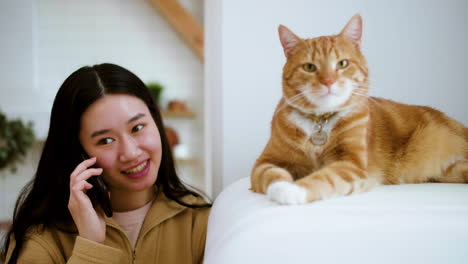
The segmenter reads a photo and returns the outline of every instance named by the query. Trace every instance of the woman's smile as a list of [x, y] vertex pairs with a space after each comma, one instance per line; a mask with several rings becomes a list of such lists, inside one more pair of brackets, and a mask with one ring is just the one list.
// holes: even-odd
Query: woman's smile
[[151, 164], [149, 160], [147, 160], [128, 170], [126, 170], [122, 171], [123, 174], [130, 178], [135, 179], [145, 176], [148, 172], [150, 168]]

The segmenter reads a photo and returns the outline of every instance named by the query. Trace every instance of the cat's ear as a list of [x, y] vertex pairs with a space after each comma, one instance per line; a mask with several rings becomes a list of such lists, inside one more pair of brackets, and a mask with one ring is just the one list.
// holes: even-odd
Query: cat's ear
[[294, 34], [291, 30], [286, 27], [282, 25], [281, 24], [278, 28], [279, 36], [284, 52], [285, 56], [288, 57], [293, 48], [300, 42], [301, 38]]
[[340, 34], [341, 36], [353, 44], [358, 47], [360, 47], [362, 34], [362, 20], [361, 15], [357, 14], [355, 15], [354, 15], [343, 29]]

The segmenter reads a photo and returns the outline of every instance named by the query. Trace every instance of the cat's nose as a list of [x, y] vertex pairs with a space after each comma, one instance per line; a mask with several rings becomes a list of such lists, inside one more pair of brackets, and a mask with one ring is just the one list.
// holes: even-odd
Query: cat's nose
[[329, 89], [336, 81], [335, 79], [327, 78], [328, 79], [324, 79], [322, 82], [322, 84], [328, 87]]

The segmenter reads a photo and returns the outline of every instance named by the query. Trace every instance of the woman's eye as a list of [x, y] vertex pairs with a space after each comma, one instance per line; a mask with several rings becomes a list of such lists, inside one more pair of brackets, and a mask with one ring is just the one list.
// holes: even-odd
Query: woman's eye
[[304, 64], [303, 64], [302, 68], [307, 72], [314, 72], [318, 69], [317, 68], [314, 64], [310, 63], [306, 63]]
[[134, 128], [133, 126], [132, 132], [137, 132], [143, 129], [144, 125], [140, 124], [138, 126], [137, 124]]
[[349, 65], [349, 61], [345, 59], [346, 60], [341, 60], [340, 63], [339, 61], [337, 65], [339, 69], [344, 69], [348, 67]]
[[106, 145], [112, 143], [114, 140], [111, 138], [104, 138], [98, 141], [98, 145]]

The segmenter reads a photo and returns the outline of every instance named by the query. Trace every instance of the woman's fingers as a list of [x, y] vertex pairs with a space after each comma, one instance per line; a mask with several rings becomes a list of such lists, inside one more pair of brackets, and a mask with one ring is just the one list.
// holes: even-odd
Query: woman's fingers
[[70, 188], [70, 195], [68, 207], [69, 209], [72, 213], [72, 215], [75, 210], [83, 210], [83, 207], [92, 207], [91, 202], [88, 197], [84, 194], [85, 190], [87, 190], [91, 188], [91, 184], [87, 183], [85, 180], [74, 185]]
[[71, 178], [74, 178], [90, 167], [96, 163], [96, 157], [92, 157], [92, 158], [84, 160], [84, 161], [79, 164], [71, 174]]
[[69, 204], [82, 208], [83, 206], [88, 207], [92, 207], [91, 201], [90, 201], [88, 196], [86, 195], [86, 191], [92, 188], [92, 185], [85, 181], [82, 181], [70, 187], [70, 193]]
[[69, 203], [73, 204], [80, 207], [83, 206], [92, 207], [89, 199], [87, 195], [86, 196], [86, 191], [94, 187], [90, 183], [85, 180], [93, 176], [102, 174], [102, 168], [87, 168], [95, 163], [96, 159], [92, 158], [82, 162], [77, 166], [73, 172], [70, 177], [70, 198]]
[[87, 181], [90, 177], [102, 174], [103, 170], [102, 168], [88, 168], [96, 163], [96, 158], [91, 158], [80, 163], [75, 169], [70, 176], [70, 194], [68, 206], [71, 215], [78, 229], [79, 235], [91, 240], [102, 243], [105, 238], [105, 223], [102, 211], [100, 208], [94, 208], [91, 201], [86, 193], [86, 191], [94, 187]]
[[80, 174], [75, 177], [73, 181], [75, 182], [79, 182], [85, 180], [86, 180], [93, 176], [101, 175], [103, 170], [102, 168], [90, 168], [84, 171]]
[[96, 163], [96, 159], [97, 158], [93, 157], [82, 162], [77, 166], [70, 176], [70, 188], [79, 181], [86, 180], [92, 176], [102, 174], [103, 169], [101, 168], [88, 168], [91, 166], [95, 164]]
[[93, 186], [89, 183], [86, 181], [81, 181], [71, 186], [72, 193], [83, 192], [92, 188]]

